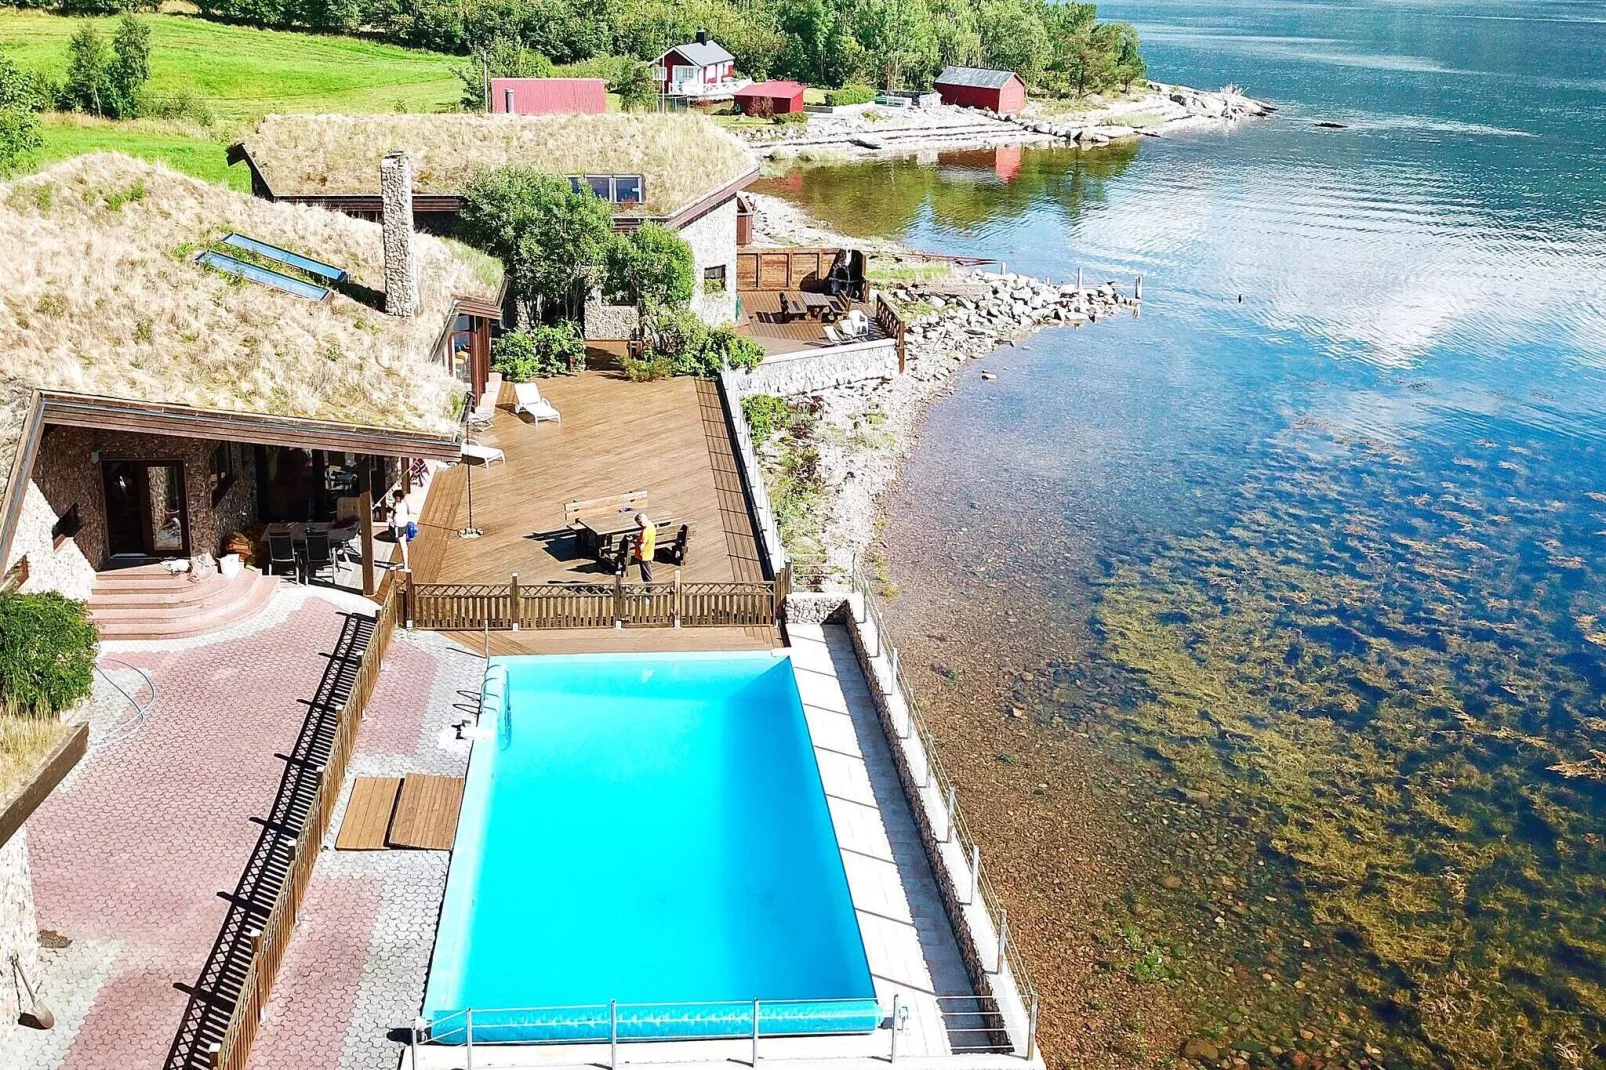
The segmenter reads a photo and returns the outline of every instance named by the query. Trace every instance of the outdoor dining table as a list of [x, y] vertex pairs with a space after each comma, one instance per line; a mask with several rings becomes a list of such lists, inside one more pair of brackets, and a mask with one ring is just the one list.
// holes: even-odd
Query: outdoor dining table
[[320, 522], [277, 522], [268, 524], [266, 530], [269, 535], [290, 535], [293, 543], [305, 543], [309, 534], [328, 534], [332, 544], [348, 542], [356, 538], [360, 534], [359, 526], [356, 521], [345, 521], [340, 523]]
[[602, 553], [616, 545], [620, 537], [632, 534], [637, 530], [636, 516], [639, 510], [627, 508], [619, 511], [585, 517], [579, 520], [584, 547], [591, 556], [600, 557]]

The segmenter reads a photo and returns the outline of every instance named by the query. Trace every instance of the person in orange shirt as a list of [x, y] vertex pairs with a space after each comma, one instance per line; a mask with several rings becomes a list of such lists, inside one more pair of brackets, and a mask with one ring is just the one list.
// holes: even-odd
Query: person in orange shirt
[[640, 530], [636, 542], [636, 559], [639, 566], [641, 580], [645, 583], [652, 583], [652, 568], [656, 547], [656, 526], [644, 512], [637, 512], [635, 519]]

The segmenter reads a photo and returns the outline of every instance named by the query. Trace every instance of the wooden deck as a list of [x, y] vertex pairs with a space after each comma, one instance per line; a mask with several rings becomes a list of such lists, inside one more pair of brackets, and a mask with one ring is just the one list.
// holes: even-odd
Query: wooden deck
[[[457, 464], [436, 474], [418, 521], [420, 534], [409, 549], [416, 583], [505, 583], [516, 571], [523, 586], [559, 581], [612, 582], [612, 573], [581, 553], [575, 534], [563, 525], [565, 502], [646, 490], [648, 516], [671, 516], [690, 526], [689, 553], [679, 573], [685, 583], [765, 580], [733, 447], [715, 382], [688, 378], [632, 384], [617, 369], [615, 353], [595, 348], [587, 355], [593, 369], [579, 376], [541, 380], [542, 392], [562, 414], [561, 422], [539, 422], [512, 414], [511, 386], [489, 429], [474, 436], [474, 441], [504, 450], [506, 462]], [[492, 653], [514, 653], [767, 648], [781, 643], [773, 627], [641, 629], [622, 641], [613, 630], [491, 633]], [[447, 633], [475, 652], [484, 648], [482, 633]], [[461, 539], [456, 532], [468, 525], [471, 481], [474, 525], [484, 532], [479, 538]], [[672, 580], [675, 566], [659, 561], [654, 579]]]
[[386, 849], [388, 832], [402, 782], [401, 777], [357, 777], [354, 782], [335, 845], [338, 850], [373, 851]]
[[393, 848], [433, 850], [449, 850], [453, 847], [464, 785], [462, 778], [410, 773], [404, 780], [397, 800], [387, 842]]
[[[764, 579], [717, 390], [714, 383], [685, 378], [631, 384], [610, 367], [576, 376], [542, 380], [541, 389], [562, 415], [562, 421], [537, 423], [511, 413], [511, 387], [489, 430], [474, 436], [476, 442], [504, 449], [507, 461], [487, 465], [466, 462], [436, 475], [420, 519], [420, 536], [410, 549], [417, 582], [504, 582], [516, 571], [524, 585], [560, 580], [609, 580], [612, 574], [582, 554], [574, 534], [563, 525], [564, 502], [645, 490], [648, 515], [670, 515], [690, 525], [690, 547], [681, 577], [688, 582]], [[472, 487], [473, 523], [485, 533], [477, 539], [458, 538], [457, 531], [468, 525], [469, 483]], [[674, 566], [659, 562], [656, 578], [668, 579]]]
[[[783, 353], [830, 347], [823, 333], [824, 322], [810, 318], [780, 319], [779, 292], [766, 290], [743, 291], [738, 295], [747, 318], [746, 328], [749, 334], [771, 353]], [[873, 308], [861, 302], [848, 302], [848, 307], [860, 310], [871, 320], [868, 334], [853, 341], [881, 340], [888, 337], [875, 322]]]

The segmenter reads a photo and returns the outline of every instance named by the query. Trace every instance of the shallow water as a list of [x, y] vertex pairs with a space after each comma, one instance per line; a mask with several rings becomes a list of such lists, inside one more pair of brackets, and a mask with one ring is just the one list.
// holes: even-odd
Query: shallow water
[[[1369, 1058], [1391, 1065], [1606, 1065], [1606, 789], [1606, 110], [1606, 6], [1598, 3], [1194, 3], [1147, 0], [1099, 7], [1138, 23], [1155, 76], [1210, 87], [1233, 81], [1282, 107], [1277, 119], [1104, 152], [1006, 150], [815, 169], [769, 183], [849, 234], [894, 234], [923, 249], [1004, 259], [1012, 270], [1145, 287], [1142, 317], [1048, 332], [986, 359], [996, 383], [969, 374], [933, 408], [893, 504], [884, 547], [911, 651], [961, 753], [962, 780], [990, 782], [988, 743], [1009, 705], [1026, 711], [1053, 762], [1081, 762], [1084, 787], [1058, 802], [1137, 830], [1124, 896], [1087, 922], [1037, 926], [1064, 1046], [1108, 1015], [1080, 990], [1109, 984], [1069, 969], [1078, 943], [1112, 942], [1122, 998], [1174, 1032], [1130, 1051], [1161, 1060], [1185, 1031], [1258, 1050], [1253, 1059]], [[1028, 881], [1043, 844], [1000, 808], [995, 826]], [[1050, 822], [1058, 780], [1021, 804]], [[1131, 777], [1110, 797], [1106, 767]]]

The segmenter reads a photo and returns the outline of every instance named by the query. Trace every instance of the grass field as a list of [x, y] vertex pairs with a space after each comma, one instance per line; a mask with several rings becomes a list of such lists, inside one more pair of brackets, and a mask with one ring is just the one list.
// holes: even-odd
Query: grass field
[[[111, 123], [72, 116], [46, 116], [44, 149], [36, 156], [39, 164], [84, 152], [109, 149], [161, 160], [192, 175], [245, 188], [248, 178], [227, 169], [224, 150], [259, 115], [278, 112], [423, 112], [450, 109], [460, 97], [460, 83], [450, 70], [463, 59], [349, 38], [291, 33], [222, 25], [183, 15], [146, 15], [153, 28], [150, 91], [165, 95], [186, 88], [203, 98], [217, 119], [212, 127], [150, 121]], [[0, 50], [24, 68], [42, 71], [56, 81], [66, 74], [68, 39], [85, 20], [14, 9], [0, 9]], [[109, 42], [116, 20], [93, 19]]]

